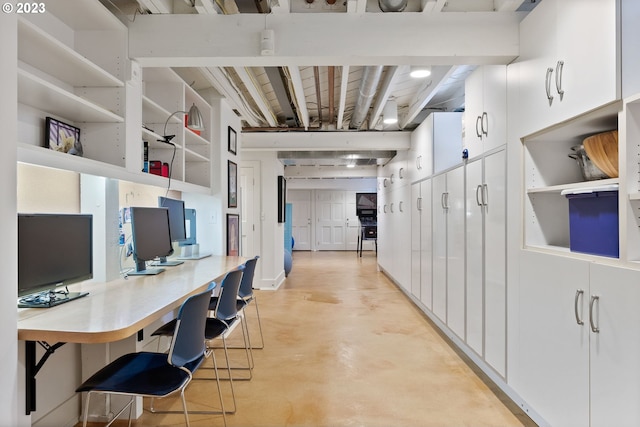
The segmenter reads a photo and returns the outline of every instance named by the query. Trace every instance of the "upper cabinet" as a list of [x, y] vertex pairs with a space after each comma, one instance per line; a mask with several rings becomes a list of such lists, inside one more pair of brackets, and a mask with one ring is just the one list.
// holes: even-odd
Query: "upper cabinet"
[[527, 135], [621, 98], [619, 31], [617, 25], [620, 9], [618, 0], [544, 0], [521, 22], [519, 69], [519, 93], [522, 107], [519, 128], [520, 135]]
[[468, 157], [472, 159], [485, 152], [506, 144], [507, 102], [507, 82], [506, 65], [492, 65], [477, 68], [465, 81], [464, 147], [468, 153]]

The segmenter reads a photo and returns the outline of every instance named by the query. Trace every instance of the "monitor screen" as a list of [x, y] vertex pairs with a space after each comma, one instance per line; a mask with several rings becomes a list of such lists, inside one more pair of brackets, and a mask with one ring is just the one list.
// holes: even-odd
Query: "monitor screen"
[[18, 296], [23, 296], [90, 279], [93, 277], [92, 252], [92, 216], [84, 214], [18, 214]]
[[356, 193], [356, 211], [357, 216], [376, 216], [377, 210], [377, 193]]
[[165, 257], [172, 254], [173, 250], [169, 228], [169, 210], [165, 208], [141, 207], [131, 207], [131, 221], [133, 248], [133, 254], [137, 270], [145, 270], [144, 261], [150, 261], [160, 257]]
[[174, 242], [181, 242], [187, 239], [185, 215], [185, 205], [183, 201], [160, 196], [158, 198], [158, 206], [167, 208], [169, 215], [169, 223], [171, 240]]

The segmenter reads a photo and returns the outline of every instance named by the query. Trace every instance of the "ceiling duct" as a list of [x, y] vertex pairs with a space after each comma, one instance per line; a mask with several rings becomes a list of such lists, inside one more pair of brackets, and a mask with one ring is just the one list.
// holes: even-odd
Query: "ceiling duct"
[[299, 126], [296, 114], [292, 105], [291, 96], [285, 82], [285, 78], [280, 67], [264, 67], [265, 72], [270, 82], [282, 111], [283, 118], [281, 118], [288, 127], [295, 127]]
[[364, 67], [362, 79], [360, 83], [358, 98], [355, 105], [353, 115], [349, 127], [351, 129], [359, 129], [364, 121], [367, 115], [378, 85], [383, 70], [383, 66], [369, 66]]
[[407, 7], [408, 0], [378, 0], [379, 8], [384, 12], [401, 12]]

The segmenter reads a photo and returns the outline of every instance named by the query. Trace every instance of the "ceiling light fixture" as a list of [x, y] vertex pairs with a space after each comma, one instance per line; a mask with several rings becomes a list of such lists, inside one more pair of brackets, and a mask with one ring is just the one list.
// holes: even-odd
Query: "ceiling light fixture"
[[431, 67], [429, 66], [411, 66], [410, 69], [410, 76], [414, 78], [423, 78], [427, 77], [431, 75]]
[[383, 112], [383, 123], [387, 125], [398, 123], [397, 102], [394, 100], [388, 100], [384, 107]]

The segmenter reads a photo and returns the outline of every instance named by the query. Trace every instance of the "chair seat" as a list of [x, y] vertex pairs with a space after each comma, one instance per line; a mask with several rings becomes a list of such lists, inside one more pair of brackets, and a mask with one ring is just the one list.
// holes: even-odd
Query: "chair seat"
[[[141, 352], [128, 354], [117, 359], [97, 372], [77, 388], [76, 392], [97, 391], [114, 392], [161, 397], [169, 394], [178, 389], [189, 380], [189, 374], [185, 371], [167, 363], [167, 354]], [[205, 355], [184, 366], [193, 372], [203, 361]]]
[[206, 321], [205, 332], [205, 336], [206, 340], [211, 340], [216, 338], [222, 335], [232, 328], [237, 321], [239, 317], [235, 317], [235, 318], [224, 321], [216, 318], [207, 318]]

